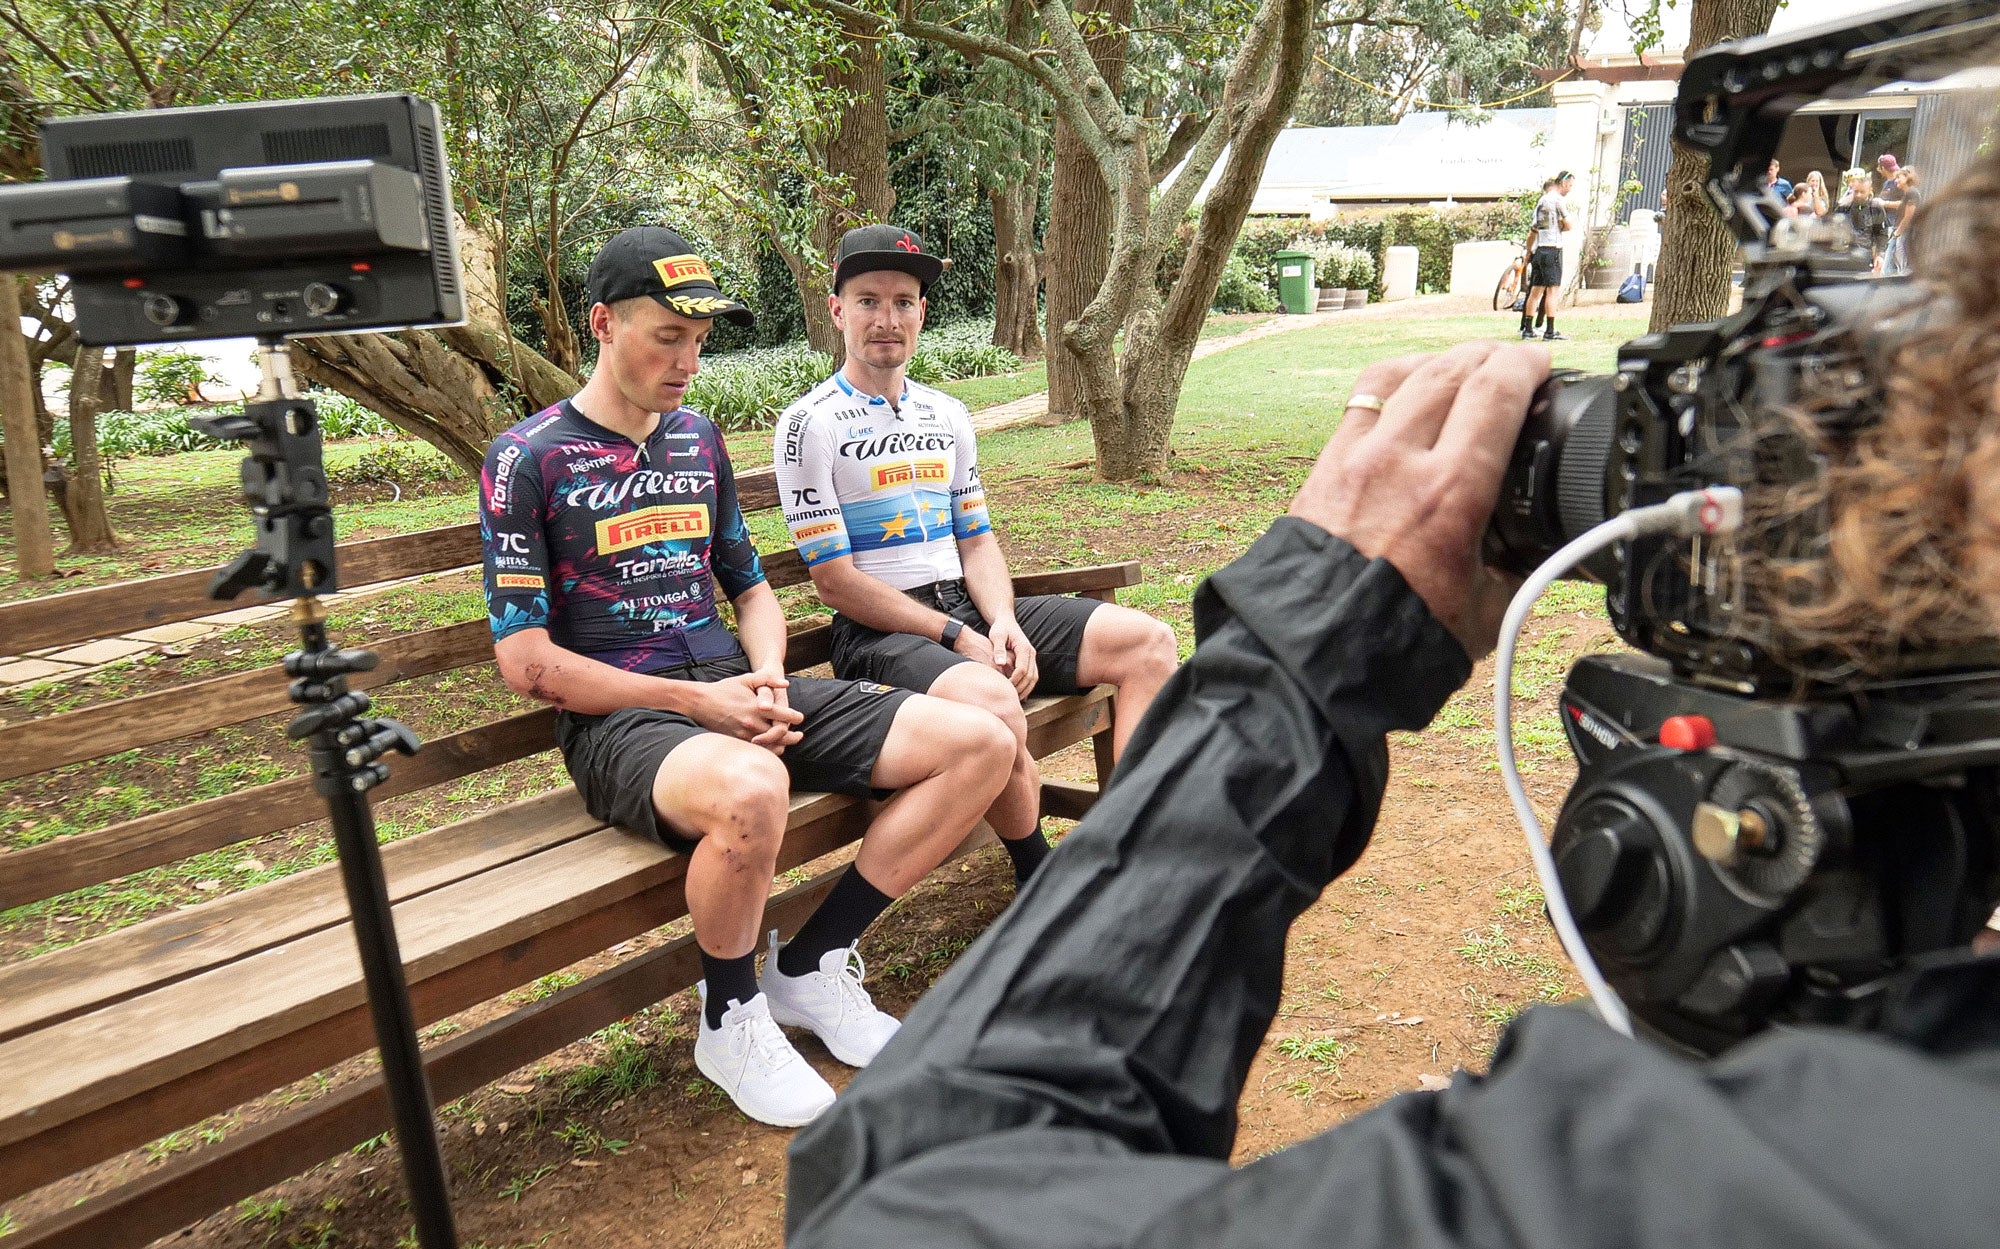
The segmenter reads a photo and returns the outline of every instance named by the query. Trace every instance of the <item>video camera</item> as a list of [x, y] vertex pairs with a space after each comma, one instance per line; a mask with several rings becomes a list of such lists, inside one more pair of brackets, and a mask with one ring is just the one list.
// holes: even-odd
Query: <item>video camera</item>
[[[1585, 562], [1584, 572], [1605, 584], [1612, 625], [1641, 655], [1585, 656], [1571, 670], [1559, 703], [1579, 772], [1550, 840], [1558, 879], [1586, 946], [1632, 1014], [1676, 1044], [1712, 1053], [1774, 1022], [1820, 1022], [1867, 1028], [1920, 969], [1962, 950], [2000, 900], [2000, 654], [1990, 645], [1908, 649], [1865, 676], [1791, 635], [1761, 569], [1825, 551], [1825, 507], [1773, 513], [1727, 542], [1663, 535], [1623, 541]], [[1826, 445], [1863, 433], [1882, 417], [1890, 363], [1935, 296], [1913, 280], [1869, 277], [1866, 248], [1845, 219], [1792, 218], [1761, 179], [1793, 112], [1819, 97], [1852, 97], [1889, 82], [1926, 82], [2000, 58], [2000, 2], [1929, 0], [1848, 23], [1718, 45], [1690, 60], [1677, 93], [1675, 137], [1710, 158], [1709, 199], [1743, 247], [1743, 307], [1725, 319], [1649, 333], [1622, 346], [1614, 375], [1557, 374], [1538, 394], [1512, 458], [1486, 544], [1489, 561], [1522, 574], [1608, 518], [1704, 486], [1737, 487], [1747, 503], [1797, 497], [1827, 471]]]

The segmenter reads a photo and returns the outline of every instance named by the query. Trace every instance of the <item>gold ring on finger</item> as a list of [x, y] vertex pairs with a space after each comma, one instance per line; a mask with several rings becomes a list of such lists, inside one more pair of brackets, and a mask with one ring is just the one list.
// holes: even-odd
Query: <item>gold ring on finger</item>
[[1358, 393], [1351, 396], [1347, 402], [1346, 407], [1350, 409], [1357, 408], [1367, 409], [1378, 413], [1382, 411], [1386, 402], [1385, 398], [1381, 396], [1363, 393]]

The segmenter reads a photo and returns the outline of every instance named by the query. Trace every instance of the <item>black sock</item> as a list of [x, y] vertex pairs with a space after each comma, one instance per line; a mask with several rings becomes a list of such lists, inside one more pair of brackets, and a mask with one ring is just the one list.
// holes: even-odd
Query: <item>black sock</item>
[[747, 1002], [758, 994], [754, 961], [755, 951], [733, 958], [724, 958], [711, 955], [706, 949], [699, 949], [706, 987], [705, 1018], [710, 1028], [719, 1028], [731, 1001]]
[[1013, 861], [1017, 890], [1024, 886], [1050, 852], [1051, 848], [1038, 825], [1026, 836], [1019, 839], [1002, 839], [1001, 843]]
[[778, 954], [778, 969], [786, 976], [804, 975], [818, 970], [821, 957], [829, 951], [850, 946], [893, 900], [878, 890], [859, 873], [858, 868], [850, 866], [849, 870], [837, 881], [824, 901]]
[[1532, 330], [1531, 315], [1524, 307], [1521, 318], [1521, 328], [1524, 330]]
[[1544, 333], [1552, 335], [1556, 332], [1555, 319], [1551, 316], [1546, 320]]

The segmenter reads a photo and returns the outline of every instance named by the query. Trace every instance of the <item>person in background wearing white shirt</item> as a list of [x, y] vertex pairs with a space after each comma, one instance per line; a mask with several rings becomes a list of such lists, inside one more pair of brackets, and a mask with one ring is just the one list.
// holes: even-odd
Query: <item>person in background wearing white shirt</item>
[[1542, 326], [1544, 341], [1560, 341], [1567, 337], [1558, 332], [1555, 323], [1555, 301], [1562, 282], [1562, 233], [1572, 229], [1564, 197], [1573, 184], [1572, 174], [1564, 170], [1547, 182], [1534, 211], [1528, 281], [1530, 289], [1522, 314], [1520, 336], [1524, 339], [1533, 339], [1537, 325]]

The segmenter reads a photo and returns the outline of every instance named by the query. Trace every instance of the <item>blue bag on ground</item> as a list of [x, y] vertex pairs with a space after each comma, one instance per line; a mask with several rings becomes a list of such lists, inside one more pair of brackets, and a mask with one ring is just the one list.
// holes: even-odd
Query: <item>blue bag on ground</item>
[[1620, 303], [1641, 303], [1645, 297], [1645, 281], [1643, 275], [1634, 273], [1624, 279], [1617, 290], [1616, 301]]

